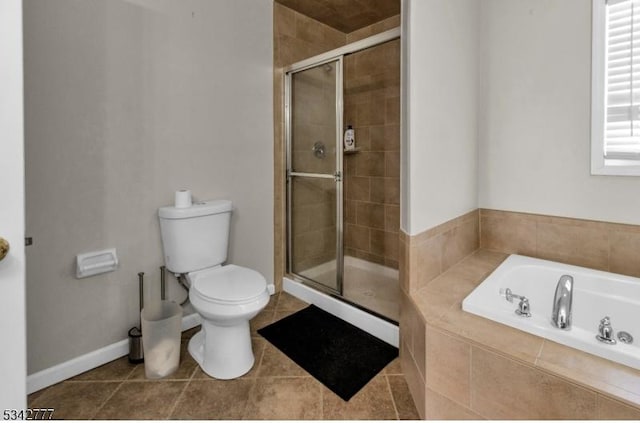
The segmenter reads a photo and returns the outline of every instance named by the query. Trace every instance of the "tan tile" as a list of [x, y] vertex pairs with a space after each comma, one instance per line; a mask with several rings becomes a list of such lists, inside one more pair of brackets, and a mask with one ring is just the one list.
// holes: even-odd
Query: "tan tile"
[[266, 311], [275, 310], [280, 294], [280, 292], [276, 292], [276, 293], [270, 296], [268, 304], [265, 306], [263, 310]]
[[114, 380], [114, 381], [126, 379], [138, 365], [129, 363], [128, 357], [122, 357], [96, 368], [69, 379], [75, 381], [99, 381]]
[[265, 346], [262, 358], [258, 372], [258, 377], [291, 376], [310, 376], [306, 371], [269, 342], [267, 342]]
[[396, 205], [392, 205], [386, 204], [385, 207], [385, 224], [384, 226], [386, 231], [395, 232], [399, 232], [400, 228], [400, 207]]
[[345, 198], [352, 200], [365, 201], [369, 201], [370, 197], [370, 178], [366, 177], [350, 176], [345, 179]]
[[459, 302], [459, 295], [453, 291], [429, 291], [425, 288], [413, 293], [414, 301], [423, 319], [428, 323], [439, 322], [451, 308], [456, 306]]
[[403, 373], [416, 408], [421, 419], [425, 419], [425, 383], [423, 378], [421, 377], [416, 364], [405, 342], [401, 342], [400, 349], [400, 360]]
[[409, 298], [406, 293], [402, 292], [400, 296], [400, 316], [399, 329], [401, 341], [407, 343], [411, 350], [413, 350], [413, 337], [414, 327], [416, 324], [418, 318], [418, 310], [412, 299]]
[[290, 36], [295, 37], [295, 18], [296, 12], [274, 1], [273, 16], [274, 14], [274, 32]]
[[307, 307], [309, 304], [286, 292], [282, 292], [278, 301], [276, 311], [298, 311], [302, 309]]
[[416, 282], [415, 288], [419, 289], [425, 286], [442, 272], [442, 253], [443, 237], [439, 235], [430, 239], [415, 246], [411, 245], [410, 254], [410, 260], [412, 264], [412, 272], [415, 268], [415, 275], [412, 275], [412, 282]]
[[640, 233], [636, 232], [632, 232], [610, 231], [610, 242], [609, 271], [631, 276], [640, 277], [640, 261], [638, 258], [638, 251], [640, 251]]
[[446, 270], [479, 248], [478, 225], [478, 220], [471, 220], [463, 222], [458, 226], [443, 234], [442, 272]]
[[393, 204], [400, 205], [400, 181], [398, 177], [388, 177], [384, 179], [384, 184], [385, 195], [384, 199], [386, 204]]
[[406, 381], [403, 375], [388, 375], [387, 379], [390, 386], [394, 403], [400, 420], [416, 420], [420, 418]]
[[132, 381], [134, 382], [124, 382], [113, 395], [95, 415], [96, 419], [104, 420], [121, 419], [134, 420], [151, 419], [156, 420], [167, 419], [179, 396], [188, 382], [184, 381], [140, 382]]
[[240, 420], [244, 413], [250, 392], [255, 380], [246, 379], [222, 380], [195, 380], [191, 381], [180, 398], [170, 418], [175, 419], [202, 420]]
[[474, 347], [472, 351], [472, 369], [471, 410], [491, 419], [589, 419], [594, 417], [596, 412], [596, 394], [538, 370]]
[[[379, 139], [379, 143], [380, 143], [378, 148], [388, 152], [394, 151], [399, 152], [400, 150], [400, 125], [386, 125], [381, 129], [382, 133]], [[373, 144], [373, 135], [372, 138], [372, 146]]]
[[480, 244], [481, 248], [511, 254], [519, 254], [531, 256], [536, 256], [536, 222], [518, 215], [505, 213], [500, 215], [481, 215], [480, 220]]
[[399, 178], [400, 176], [400, 153], [397, 151], [389, 151], [385, 153], [385, 176]]
[[357, 202], [357, 225], [371, 228], [384, 229], [385, 210], [383, 204], [363, 202]]
[[543, 342], [542, 338], [490, 320], [463, 311], [459, 303], [451, 307], [439, 318], [437, 326], [475, 344], [485, 346], [494, 351], [513, 356], [525, 362], [534, 364]]
[[392, 398], [385, 376], [381, 375], [377, 375], [347, 402], [343, 400], [327, 388], [323, 386], [323, 419], [330, 420], [375, 420], [397, 419]]
[[537, 222], [537, 257], [570, 264], [604, 270], [608, 269], [609, 244], [608, 233], [605, 229], [591, 228], [578, 225], [563, 225], [556, 223], [549, 223]]
[[382, 125], [369, 126], [370, 146], [371, 151], [376, 151], [378, 152], [386, 150], [386, 146], [388, 142], [387, 137], [385, 133], [385, 127], [386, 126]]
[[344, 204], [345, 206], [344, 212], [345, 218], [345, 223], [348, 224], [356, 224], [357, 216], [356, 211], [357, 213], [357, 202], [352, 200], [346, 200]]
[[509, 255], [503, 253], [485, 250], [480, 249], [461, 261], [455, 270], [473, 279], [478, 284], [482, 281], [500, 265]]
[[53, 419], [68, 419], [87, 420], [92, 418], [96, 412], [96, 408], [106, 401], [109, 396], [119, 387], [120, 382], [63, 382], [48, 388], [34, 399], [29, 401], [29, 408], [54, 408]]
[[402, 370], [399, 357], [394, 359], [383, 369], [383, 373], [387, 375], [402, 375]]
[[471, 348], [469, 344], [461, 341], [431, 327], [427, 325], [426, 332], [426, 371], [425, 378], [427, 387], [469, 408], [470, 404], [470, 364]]
[[426, 388], [426, 396], [425, 400], [426, 418], [428, 420], [482, 420], [483, 418], [465, 407], [435, 392], [428, 388]]
[[632, 407], [618, 401], [613, 400], [602, 395], [598, 395], [597, 400], [597, 414], [596, 418], [600, 420], [640, 420], [640, 408]]
[[368, 250], [370, 244], [369, 237], [369, 229], [365, 227], [354, 225], [347, 224], [345, 227], [345, 244], [352, 248], [363, 250]]
[[425, 379], [426, 342], [426, 326], [422, 318], [418, 316], [415, 321], [412, 329], [413, 331], [412, 335], [413, 343], [411, 351], [413, 358], [417, 365], [418, 370], [422, 378]]
[[590, 387], [606, 394], [617, 396], [627, 400], [636, 401], [640, 404], [640, 371], [560, 344], [545, 339], [536, 366]]
[[317, 420], [322, 418], [321, 397], [321, 384], [311, 377], [279, 377], [277, 378], [258, 378], [250, 394], [243, 420]]
[[462, 265], [453, 268], [440, 275], [428, 283], [424, 289], [428, 293], [436, 292], [450, 294], [455, 294], [454, 297], [461, 299], [465, 298], [468, 294], [476, 288], [478, 284], [478, 279], [470, 275], [473, 272], [477, 271], [477, 269]]
[[259, 336], [257, 330], [262, 328], [274, 322], [275, 310], [262, 310], [257, 316], [250, 320], [250, 324], [251, 334], [252, 337]]
[[[188, 338], [183, 338], [181, 345], [179, 364], [178, 368], [172, 373], [161, 379], [150, 379], [154, 381], [160, 381], [169, 379], [174, 380], [189, 380], [198, 366], [197, 364], [188, 351]], [[146, 380], [145, 369], [145, 364], [139, 364], [129, 376], [127, 380]]]
[[359, 176], [372, 176], [383, 177], [385, 172], [384, 152], [360, 152], [356, 158], [356, 174]]
[[386, 99], [385, 108], [385, 124], [400, 124], [400, 97], [394, 97]]

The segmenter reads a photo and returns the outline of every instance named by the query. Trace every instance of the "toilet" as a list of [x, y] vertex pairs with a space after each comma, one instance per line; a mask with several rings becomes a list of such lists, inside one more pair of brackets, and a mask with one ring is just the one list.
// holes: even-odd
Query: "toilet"
[[212, 200], [193, 204], [187, 207], [162, 207], [158, 210], [166, 269], [183, 276], [189, 286], [189, 300], [202, 319], [202, 328], [189, 342], [188, 351], [206, 374], [218, 379], [234, 379], [246, 373], [253, 367], [255, 359], [252, 351], [249, 321], [265, 307], [269, 300], [269, 292], [265, 278], [258, 271], [231, 264], [223, 264], [227, 258], [232, 202], [227, 200]]

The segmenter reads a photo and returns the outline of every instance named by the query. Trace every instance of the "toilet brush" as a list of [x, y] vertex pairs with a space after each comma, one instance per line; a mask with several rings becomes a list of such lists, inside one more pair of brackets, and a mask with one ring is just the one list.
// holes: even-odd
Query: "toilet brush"
[[[139, 313], [139, 327], [134, 327], [130, 329], [128, 333], [129, 339], [129, 354], [128, 358], [130, 363], [138, 364], [144, 362], [144, 355], [142, 343], [141, 316]], [[144, 272], [138, 272], [139, 284], [139, 309], [141, 314], [144, 304], [143, 293], [144, 280]]]

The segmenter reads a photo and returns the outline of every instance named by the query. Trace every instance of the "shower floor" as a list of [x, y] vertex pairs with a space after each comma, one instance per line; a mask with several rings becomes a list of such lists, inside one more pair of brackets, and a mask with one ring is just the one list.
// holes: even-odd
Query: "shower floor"
[[[395, 321], [399, 322], [399, 303], [400, 299], [399, 276], [398, 270], [348, 256], [344, 257], [343, 297], [349, 301]], [[303, 275], [326, 286], [335, 286], [336, 273], [335, 268], [335, 262], [329, 262], [305, 271]]]

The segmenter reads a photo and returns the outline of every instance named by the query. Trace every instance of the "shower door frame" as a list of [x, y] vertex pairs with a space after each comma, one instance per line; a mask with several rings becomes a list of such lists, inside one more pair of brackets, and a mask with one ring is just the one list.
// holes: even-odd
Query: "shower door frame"
[[[286, 205], [285, 209], [286, 217], [286, 272], [299, 282], [307, 284], [314, 288], [347, 301], [343, 296], [344, 260], [344, 246], [343, 242], [344, 228], [343, 211], [344, 207], [343, 188], [344, 179], [343, 166], [343, 119], [344, 115], [343, 104], [344, 89], [343, 84], [343, 64], [344, 56], [363, 50], [397, 39], [401, 37], [401, 28], [397, 27], [293, 64], [284, 69], [284, 112], [285, 126], [284, 130], [286, 159], [285, 174]], [[328, 175], [291, 172], [292, 125], [291, 94], [291, 79], [293, 74], [335, 61], [339, 63], [336, 76], [336, 173], [332, 176]], [[311, 177], [334, 178], [336, 182], [336, 281], [337, 291], [318, 282], [293, 272], [292, 265], [291, 196], [292, 180], [294, 176]], [[374, 313], [368, 309], [367, 313]]]
[[[287, 256], [287, 272], [303, 282], [310, 284], [315, 288], [328, 293], [342, 296], [343, 288], [344, 263], [343, 240], [343, 165], [342, 142], [343, 120], [343, 54], [288, 70], [285, 74], [285, 115], [286, 177], [286, 192], [287, 204], [286, 208]], [[336, 102], [335, 106], [336, 114], [336, 132], [335, 136], [336, 160], [335, 171], [333, 175], [329, 174], [294, 172], [292, 170], [292, 78], [294, 74], [335, 62], [336, 62]], [[336, 290], [317, 281], [293, 272], [292, 267], [292, 215], [291, 211], [292, 205], [292, 177], [300, 177], [330, 179], [335, 180], [336, 206]]]

